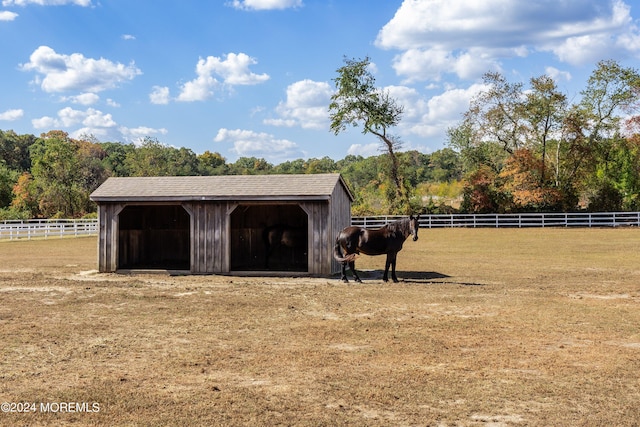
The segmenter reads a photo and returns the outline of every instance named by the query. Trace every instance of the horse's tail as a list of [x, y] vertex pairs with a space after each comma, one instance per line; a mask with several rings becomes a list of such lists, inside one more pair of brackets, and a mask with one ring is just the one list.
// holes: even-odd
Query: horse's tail
[[347, 263], [352, 262], [356, 259], [356, 254], [354, 253], [344, 256], [342, 252], [342, 247], [341, 247], [339, 238], [337, 238], [334, 247], [334, 259], [339, 262], [343, 263]]

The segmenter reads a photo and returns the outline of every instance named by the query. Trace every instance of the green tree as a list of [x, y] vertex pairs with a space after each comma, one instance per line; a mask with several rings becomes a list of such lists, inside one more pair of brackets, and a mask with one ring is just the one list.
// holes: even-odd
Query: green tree
[[125, 144], [118, 142], [104, 142], [100, 144], [107, 156], [102, 159], [102, 163], [104, 167], [108, 172], [110, 176], [121, 177], [131, 176], [131, 173], [127, 167], [127, 157], [133, 155], [131, 154], [136, 148], [134, 144]]
[[615, 154], [625, 148], [621, 135], [622, 115], [638, 110], [640, 106], [640, 75], [635, 69], [622, 67], [614, 61], [601, 61], [588, 80], [586, 89], [581, 92], [583, 96], [578, 108], [583, 119], [582, 134], [586, 136], [587, 153], [584, 157], [586, 161], [585, 166], [596, 173], [591, 176], [595, 178], [594, 187], [603, 189], [620, 187], [616, 179], [621, 166], [619, 163], [620, 157]]
[[80, 215], [84, 206], [84, 191], [80, 183], [80, 164], [77, 154], [78, 148], [68, 136], [67, 134], [61, 131], [52, 131], [43, 135], [31, 147], [32, 174], [38, 195], [40, 213], [46, 217], [74, 217]]
[[409, 210], [409, 199], [399, 172], [399, 162], [395, 152], [400, 148], [400, 140], [388, 131], [399, 123], [404, 109], [387, 92], [375, 87], [375, 79], [369, 69], [370, 61], [368, 57], [363, 60], [345, 59], [345, 65], [337, 69], [338, 75], [334, 80], [337, 91], [332, 95], [329, 107], [331, 123], [329, 128], [337, 135], [346, 130], [348, 126], [353, 127], [362, 125], [362, 134], [372, 133], [381, 141], [390, 160], [389, 177], [394, 187], [394, 191], [386, 191], [391, 211], [396, 212]]
[[214, 153], [207, 150], [202, 154], [197, 156], [199, 167], [198, 165], [199, 174], [207, 176], [214, 175], [224, 175], [227, 170], [226, 159], [220, 155], [222, 154], [216, 152]]
[[327, 156], [320, 159], [314, 158], [308, 160], [305, 165], [305, 173], [311, 174], [326, 173], [332, 173], [336, 171], [336, 165], [334, 160]]
[[0, 131], [0, 159], [4, 160], [5, 166], [20, 173], [30, 170], [31, 165], [31, 161], [29, 153], [29, 148], [36, 140], [35, 136], [31, 135], [17, 135], [13, 130], [5, 131]]
[[129, 173], [130, 176], [171, 176], [176, 175], [181, 176], [198, 175], [199, 164], [197, 157], [192, 150], [185, 148], [178, 149], [164, 144], [153, 138], [146, 137], [140, 146], [131, 151], [126, 153], [125, 164], [125, 168]]
[[229, 165], [229, 174], [236, 175], [255, 175], [272, 173], [273, 165], [262, 158], [250, 157], [240, 157], [233, 163]]
[[429, 159], [430, 179], [437, 182], [448, 182], [459, 181], [463, 176], [462, 162], [458, 153], [450, 148], [443, 148], [432, 153]]
[[490, 72], [483, 75], [484, 84], [488, 88], [474, 97], [471, 101], [469, 110], [465, 113], [464, 120], [469, 129], [472, 133], [471, 137], [474, 144], [480, 144], [485, 141], [494, 141], [500, 144], [504, 150], [510, 154], [522, 146], [524, 141], [525, 125], [523, 113], [525, 107], [522, 95], [523, 83], [509, 83], [502, 74], [495, 72]]
[[277, 174], [302, 174], [306, 172], [306, 161], [303, 159], [298, 159], [291, 161], [286, 161], [278, 165], [274, 166], [273, 172]]
[[[562, 130], [563, 121], [566, 115], [567, 104], [567, 100], [566, 96], [558, 91], [555, 81], [550, 76], [543, 76], [531, 79], [531, 89], [526, 95], [526, 101], [524, 113], [527, 124], [527, 142], [526, 146], [535, 150], [540, 151], [540, 186], [544, 185], [546, 181], [547, 157], [547, 150], [549, 141]], [[558, 177], [556, 172], [556, 186], [558, 183]]]
[[19, 176], [18, 172], [9, 168], [0, 160], [0, 209], [8, 207], [11, 203], [13, 198], [13, 188], [17, 182]]

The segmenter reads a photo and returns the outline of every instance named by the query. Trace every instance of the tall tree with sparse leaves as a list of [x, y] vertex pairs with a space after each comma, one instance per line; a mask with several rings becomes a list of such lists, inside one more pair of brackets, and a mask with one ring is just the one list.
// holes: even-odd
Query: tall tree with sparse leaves
[[409, 200], [407, 192], [399, 172], [399, 163], [396, 152], [400, 145], [399, 139], [388, 132], [399, 123], [403, 112], [403, 107], [396, 102], [387, 92], [375, 86], [375, 79], [369, 68], [370, 60], [367, 56], [364, 60], [345, 59], [345, 65], [337, 70], [338, 76], [334, 79], [336, 91], [332, 97], [329, 107], [331, 123], [329, 128], [336, 135], [346, 130], [348, 126], [355, 127], [362, 124], [362, 134], [374, 134], [382, 143], [390, 161], [389, 176], [396, 190], [391, 194], [387, 193], [390, 203], [391, 210], [398, 212], [409, 210]]

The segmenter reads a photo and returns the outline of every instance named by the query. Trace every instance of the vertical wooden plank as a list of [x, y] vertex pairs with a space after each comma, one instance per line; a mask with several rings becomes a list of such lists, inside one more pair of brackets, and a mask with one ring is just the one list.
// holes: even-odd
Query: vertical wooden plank
[[225, 228], [226, 222], [225, 220], [228, 202], [220, 202], [213, 206], [211, 218], [211, 230], [212, 236], [211, 241], [213, 253], [212, 262], [212, 270], [216, 273], [229, 273], [229, 265], [228, 261], [229, 255], [227, 246], [224, 244], [228, 238], [229, 230]]
[[231, 270], [231, 215], [238, 206], [238, 203], [228, 202], [221, 202], [218, 206], [218, 220], [216, 224], [216, 249], [219, 255], [217, 259], [219, 263], [218, 266], [220, 273], [229, 273]]
[[106, 219], [107, 215], [106, 210], [106, 206], [102, 204], [98, 204], [98, 242], [97, 246], [98, 263], [98, 272], [106, 272], [106, 250], [107, 252], [106, 243], [107, 242], [106, 235]]
[[231, 264], [230, 255], [231, 247], [231, 226], [230, 222], [231, 214], [238, 205], [235, 203], [226, 202], [218, 204], [215, 233], [216, 248], [218, 257], [217, 258], [218, 263], [217, 268], [220, 273], [230, 273]]
[[[335, 187], [332, 194], [331, 201], [332, 205], [331, 210], [331, 219], [330, 230], [331, 240], [330, 251], [333, 251], [333, 241], [342, 229], [350, 225], [351, 217], [351, 201], [345, 188], [338, 182]], [[331, 264], [330, 273], [336, 273], [340, 271], [341, 267], [340, 263], [334, 260], [332, 254], [330, 258]]]

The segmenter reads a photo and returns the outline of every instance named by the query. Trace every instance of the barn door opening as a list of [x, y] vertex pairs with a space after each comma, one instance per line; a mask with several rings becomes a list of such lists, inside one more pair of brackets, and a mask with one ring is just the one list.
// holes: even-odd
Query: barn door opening
[[230, 257], [232, 271], [267, 271], [308, 272], [308, 217], [306, 213], [299, 205], [289, 204], [280, 205], [239, 205], [231, 215], [231, 252]]
[[135, 205], [125, 207], [119, 214], [118, 269], [155, 269], [178, 270], [190, 270], [190, 216], [180, 205], [168, 205], [140, 206]]

